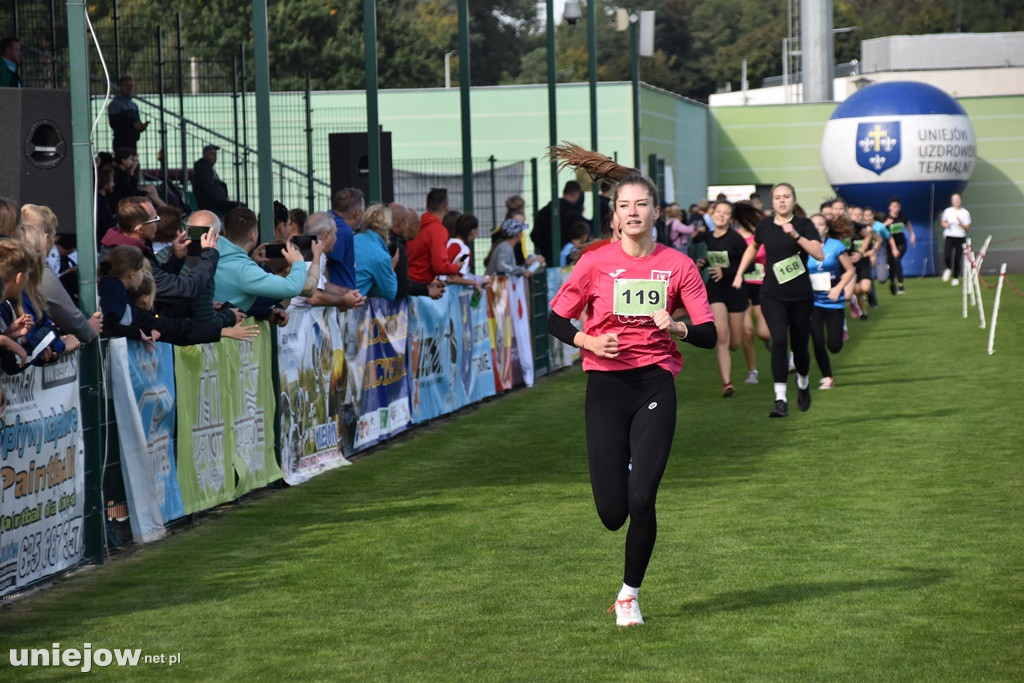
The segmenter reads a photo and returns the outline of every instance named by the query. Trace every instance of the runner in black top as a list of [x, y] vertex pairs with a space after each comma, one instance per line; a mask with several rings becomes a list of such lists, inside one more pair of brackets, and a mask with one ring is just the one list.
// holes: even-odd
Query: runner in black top
[[891, 293], [895, 295], [901, 295], [905, 293], [903, 278], [902, 260], [907, 250], [907, 234], [909, 234], [910, 247], [916, 246], [916, 240], [912, 226], [909, 220], [902, 212], [902, 205], [899, 197], [893, 197], [890, 202], [888, 213], [883, 223], [890, 233], [895, 243], [897, 251], [890, 254], [889, 264], [890, 274], [889, 284]]
[[787, 183], [781, 183], [771, 189], [775, 216], [762, 219], [757, 225], [753, 242], [747, 247], [733, 281], [733, 288], [741, 289], [743, 285], [742, 274], [753, 262], [759, 246], [763, 244], [766, 252], [766, 270], [761, 292], [761, 308], [770, 329], [772, 348], [772, 372], [776, 399], [770, 417], [788, 417], [786, 386], [788, 376], [788, 340], [792, 345], [793, 357], [797, 372], [797, 401], [799, 409], [806, 412], [811, 402], [808, 377], [810, 364], [809, 343], [810, 321], [813, 309], [813, 293], [806, 267], [807, 256], [824, 259], [820, 237], [813, 223], [807, 218], [794, 215], [796, 200], [795, 190]]
[[741, 259], [746, 249], [746, 242], [740, 234], [732, 228], [733, 206], [729, 201], [718, 201], [712, 213], [714, 231], [701, 233], [693, 238], [696, 242], [703, 241], [707, 248], [706, 259], [698, 260], [697, 265], [702, 268], [707, 264], [709, 271], [706, 286], [718, 336], [716, 352], [722, 383], [722, 395], [727, 398], [734, 395], [735, 390], [731, 380], [731, 352], [738, 348], [742, 339], [743, 318], [750, 302], [744, 285], [740, 290], [733, 289], [731, 285]]
[[854, 233], [848, 246], [851, 261], [855, 268], [855, 278], [847, 288], [845, 294], [850, 306], [852, 317], [868, 320], [867, 306], [866, 301], [862, 298], [870, 292], [872, 282], [871, 267], [871, 258], [879, 241], [870, 225], [866, 225], [863, 220], [863, 210], [859, 207], [852, 206], [848, 208], [847, 216], [853, 224]]

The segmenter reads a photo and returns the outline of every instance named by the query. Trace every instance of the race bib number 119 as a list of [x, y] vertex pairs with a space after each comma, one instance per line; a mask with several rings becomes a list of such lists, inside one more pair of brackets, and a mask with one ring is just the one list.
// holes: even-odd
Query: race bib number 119
[[614, 284], [614, 314], [619, 315], [651, 315], [656, 311], [665, 307], [667, 281], [662, 280], [644, 279], [615, 279]]

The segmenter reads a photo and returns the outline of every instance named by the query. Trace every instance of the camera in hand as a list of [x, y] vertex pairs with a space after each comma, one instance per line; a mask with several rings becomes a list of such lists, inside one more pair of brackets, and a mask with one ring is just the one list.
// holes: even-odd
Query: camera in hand
[[304, 261], [311, 261], [313, 257], [312, 248], [313, 243], [317, 241], [316, 237], [312, 235], [294, 235], [290, 241], [299, 249]]
[[[311, 235], [296, 235], [289, 240], [301, 253], [303, 260], [307, 261], [311, 261], [313, 256], [312, 251], [312, 244], [316, 241], [316, 237]], [[265, 246], [265, 256], [269, 259], [284, 259], [285, 243], [272, 243]]]
[[209, 226], [201, 226], [187, 225], [188, 238], [190, 242], [187, 249], [188, 256], [199, 256], [202, 250], [201, 239], [204, 234], [210, 230]]

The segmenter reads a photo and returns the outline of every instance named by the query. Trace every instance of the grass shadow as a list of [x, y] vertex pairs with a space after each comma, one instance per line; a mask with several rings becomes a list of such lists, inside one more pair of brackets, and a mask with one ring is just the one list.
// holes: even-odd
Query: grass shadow
[[829, 597], [838, 594], [892, 590], [910, 591], [928, 587], [947, 580], [954, 575], [951, 571], [938, 569], [895, 568], [904, 575], [889, 579], [851, 581], [808, 582], [770, 586], [765, 588], [728, 592], [700, 601], [683, 604], [678, 612], [670, 616], [705, 615], [790, 604]]

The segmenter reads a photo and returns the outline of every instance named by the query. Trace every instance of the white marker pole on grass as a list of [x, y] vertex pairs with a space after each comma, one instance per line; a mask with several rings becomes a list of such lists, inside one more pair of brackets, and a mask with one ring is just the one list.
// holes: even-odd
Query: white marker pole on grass
[[1006, 263], [1002, 263], [999, 273], [999, 280], [997, 285], [992, 316], [992, 324], [989, 331], [988, 345], [987, 350], [988, 355], [994, 354], [994, 338], [1002, 290], [1005, 277], [1006, 267]]
[[985, 240], [981, 249], [978, 254], [977, 263], [977, 267], [980, 272], [982, 264], [987, 253], [988, 248], [992, 239], [991, 233]]
[[980, 321], [979, 328], [984, 330], [986, 327], [986, 322], [984, 309], [981, 297], [980, 275], [976, 268], [974, 271], [974, 283], [975, 293], [977, 300]]
[[972, 267], [968, 258], [968, 248], [965, 243], [962, 249], [962, 276], [965, 281], [961, 283], [962, 295], [962, 315], [963, 319], [967, 319], [968, 315], [968, 291], [970, 288], [970, 275]]
[[969, 300], [970, 306], [975, 306], [976, 302], [974, 294], [974, 267], [975, 263], [971, 239], [968, 237], [964, 247], [964, 258], [965, 266], [963, 269], [965, 277], [965, 287], [967, 296]]

